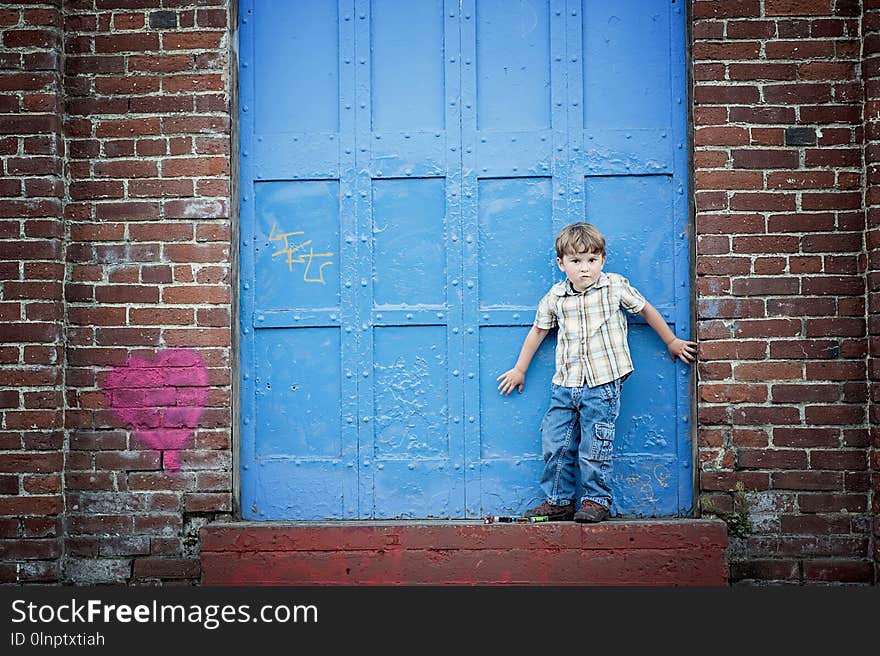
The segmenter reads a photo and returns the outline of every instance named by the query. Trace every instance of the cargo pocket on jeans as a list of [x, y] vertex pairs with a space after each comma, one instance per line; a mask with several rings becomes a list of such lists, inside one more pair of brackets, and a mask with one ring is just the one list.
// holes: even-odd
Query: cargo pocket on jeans
[[615, 428], [613, 424], [601, 423], [594, 424], [594, 439], [590, 451], [590, 459], [597, 461], [607, 461], [611, 460], [613, 443]]

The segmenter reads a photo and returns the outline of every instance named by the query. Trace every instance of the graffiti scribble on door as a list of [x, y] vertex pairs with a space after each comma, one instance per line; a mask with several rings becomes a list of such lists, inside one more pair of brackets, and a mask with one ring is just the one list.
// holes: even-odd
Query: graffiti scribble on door
[[[277, 224], [273, 224], [269, 237], [270, 241], [283, 241], [285, 247], [271, 254], [273, 258], [279, 255], [285, 255], [289, 270], [293, 272], [293, 263], [306, 264], [303, 276], [304, 282], [314, 282], [326, 284], [323, 275], [323, 269], [334, 262], [330, 261], [320, 263], [318, 270], [317, 277], [310, 277], [310, 271], [314, 258], [325, 258], [332, 257], [334, 253], [314, 253], [311, 239], [293, 245], [288, 241], [291, 236], [304, 235], [304, 231], [297, 231], [275, 234]], [[308, 252], [301, 250], [308, 247]]]

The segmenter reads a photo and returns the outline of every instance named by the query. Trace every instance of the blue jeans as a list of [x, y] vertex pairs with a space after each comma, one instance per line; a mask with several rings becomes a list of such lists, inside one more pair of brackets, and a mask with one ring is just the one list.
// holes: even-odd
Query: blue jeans
[[[550, 405], [541, 423], [542, 445], [545, 464], [540, 484], [548, 502], [555, 505], [565, 505], [576, 499], [579, 505], [585, 500], [590, 500], [610, 509], [612, 500], [610, 485], [612, 470], [612, 448], [615, 431], [615, 422], [619, 414], [622, 380], [620, 379], [595, 387], [564, 387], [553, 384]], [[577, 498], [578, 472], [585, 493]]]

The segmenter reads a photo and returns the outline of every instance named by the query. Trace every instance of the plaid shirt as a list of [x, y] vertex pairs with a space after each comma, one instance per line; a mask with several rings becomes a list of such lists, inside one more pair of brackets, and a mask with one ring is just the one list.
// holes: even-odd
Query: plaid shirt
[[622, 275], [602, 272], [597, 281], [583, 292], [576, 292], [568, 280], [555, 284], [539, 303], [534, 325], [542, 329], [558, 328], [556, 354], [556, 370], [552, 383], [565, 387], [598, 386], [625, 376], [634, 370], [627, 341], [627, 321], [622, 309], [634, 314], [640, 313], [647, 301]]

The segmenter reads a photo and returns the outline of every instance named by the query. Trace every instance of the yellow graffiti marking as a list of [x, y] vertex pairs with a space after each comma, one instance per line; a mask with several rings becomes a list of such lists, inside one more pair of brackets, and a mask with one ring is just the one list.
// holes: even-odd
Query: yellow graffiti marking
[[[312, 261], [317, 257], [332, 257], [334, 253], [314, 253], [311, 239], [298, 244], [291, 245], [288, 240], [290, 236], [305, 235], [304, 231], [298, 231], [275, 234], [277, 224], [273, 224], [269, 237], [270, 241], [283, 241], [285, 247], [271, 254], [273, 258], [279, 255], [287, 255], [286, 261], [288, 265], [289, 271], [293, 271], [293, 263], [301, 263], [306, 265], [303, 277], [304, 282], [314, 282], [326, 284], [323, 275], [324, 267], [334, 263], [331, 261], [320, 263], [317, 277], [309, 277]], [[308, 246], [308, 253], [301, 250]]]
[[655, 478], [660, 486], [664, 488], [668, 486], [671, 473], [666, 466], [662, 464], [659, 464], [654, 467], [653, 473]]

